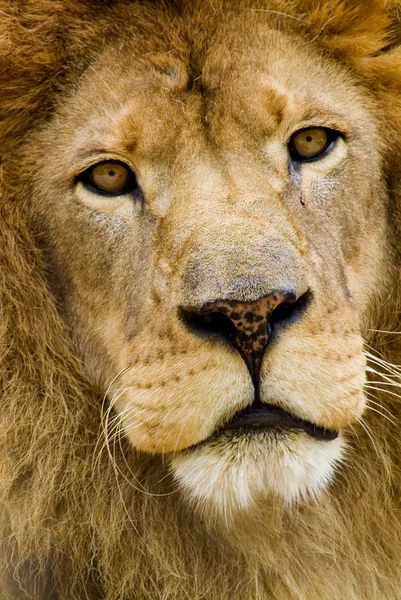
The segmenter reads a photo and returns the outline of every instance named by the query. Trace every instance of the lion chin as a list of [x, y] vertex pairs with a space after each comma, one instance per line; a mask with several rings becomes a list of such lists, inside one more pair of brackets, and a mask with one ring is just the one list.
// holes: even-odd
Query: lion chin
[[328, 487], [338, 465], [345, 455], [345, 445], [341, 436], [330, 442], [313, 440], [305, 432], [252, 432], [236, 434], [222, 434], [214, 441], [203, 443], [178, 454], [171, 459], [172, 470], [175, 478], [186, 493], [186, 498], [202, 512], [223, 515], [227, 522], [241, 512], [248, 511], [258, 502], [270, 497], [281, 498], [288, 507], [301, 500], [317, 500], [322, 492]]

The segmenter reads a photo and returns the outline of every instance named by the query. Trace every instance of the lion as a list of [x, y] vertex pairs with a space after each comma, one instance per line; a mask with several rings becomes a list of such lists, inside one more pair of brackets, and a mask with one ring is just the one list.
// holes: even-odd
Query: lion
[[0, 459], [0, 599], [181, 600], [393, 600], [401, 598], [400, 426], [401, 202], [401, 3], [367, 0], [111, 0], [0, 0], [0, 122], [1, 138], [0, 268], [1, 396]]

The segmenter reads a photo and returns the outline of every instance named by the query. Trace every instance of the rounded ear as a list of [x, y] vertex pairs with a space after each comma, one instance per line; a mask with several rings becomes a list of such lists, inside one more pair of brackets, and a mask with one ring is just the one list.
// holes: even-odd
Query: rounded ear
[[357, 62], [356, 67], [367, 76], [374, 80], [376, 84], [381, 84], [392, 88], [396, 87], [399, 93], [401, 90], [401, 0], [383, 0], [384, 9], [389, 23], [387, 26], [382, 46], [376, 53], [370, 54], [360, 58]]
[[330, 54], [347, 63], [357, 71], [364, 75], [388, 82], [401, 82], [401, 0], [299, 0], [298, 9], [314, 42], [328, 50]]
[[300, 3], [306, 7], [308, 21], [320, 43], [324, 44], [331, 53], [346, 58], [357, 58], [375, 55], [391, 43], [393, 34], [393, 8], [383, 1], [377, 0], [327, 0], [322, 2], [318, 0], [304, 0]]

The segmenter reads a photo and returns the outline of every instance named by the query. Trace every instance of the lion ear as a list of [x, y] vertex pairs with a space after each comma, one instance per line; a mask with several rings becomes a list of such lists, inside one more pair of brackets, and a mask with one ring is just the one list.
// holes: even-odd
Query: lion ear
[[382, 40], [375, 52], [370, 52], [364, 55], [355, 53], [353, 59], [355, 67], [359, 72], [369, 78], [374, 84], [392, 88], [396, 87], [399, 93], [401, 90], [401, 1], [384, 1], [384, 9], [386, 12], [385, 16], [388, 21], [387, 26], [382, 31]]
[[366, 76], [377, 77], [381, 80], [396, 81], [401, 85], [401, 0], [301, 0], [307, 14], [306, 17], [312, 36], [335, 57], [353, 66], [355, 70]]
[[371, 56], [377, 53], [391, 42], [392, 16], [392, 10], [382, 2], [367, 0], [338, 0], [322, 2], [314, 0], [305, 0], [308, 14], [307, 20], [321, 42], [336, 56]]

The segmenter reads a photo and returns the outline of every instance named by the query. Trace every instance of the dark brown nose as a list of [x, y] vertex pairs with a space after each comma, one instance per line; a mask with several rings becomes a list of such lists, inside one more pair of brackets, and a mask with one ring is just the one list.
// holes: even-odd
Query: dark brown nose
[[243, 302], [229, 299], [216, 301], [207, 303], [196, 311], [186, 312], [186, 319], [189, 324], [194, 324], [197, 329], [203, 329], [203, 331], [223, 333], [241, 355], [247, 366], [255, 385], [258, 381], [262, 359], [274, 331], [294, 320], [302, 313], [307, 301], [308, 293], [297, 299], [294, 291], [282, 291], [276, 290], [268, 295], [251, 302]]

